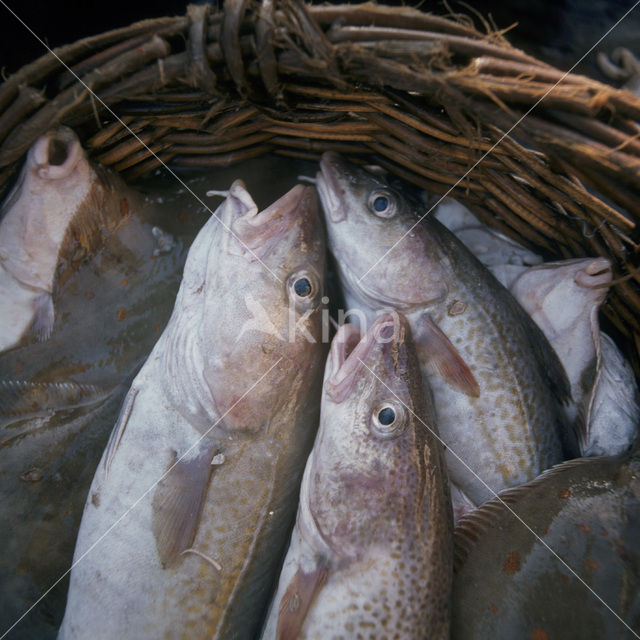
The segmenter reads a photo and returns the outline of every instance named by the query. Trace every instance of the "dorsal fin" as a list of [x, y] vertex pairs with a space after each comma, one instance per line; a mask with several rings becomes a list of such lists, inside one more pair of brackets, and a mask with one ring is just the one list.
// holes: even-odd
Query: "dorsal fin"
[[603, 458], [591, 458], [578, 458], [558, 464], [543, 472], [533, 480], [519, 486], [503, 490], [496, 496], [460, 518], [454, 531], [454, 573], [460, 569], [480, 538], [501, 518], [507, 513], [514, 517], [510, 510], [524, 497], [537, 487], [554, 477], [561, 474], [570, 469], [590, 464]]
[[23, 418], [46, 411], [77, 407], [99, 401], [108, 395], [112, 391], [92, 384], [82, 384], [71, 381], [63, 382], [34, 382], [19, 380], [2, 380], [0, 384], [0, 416]]

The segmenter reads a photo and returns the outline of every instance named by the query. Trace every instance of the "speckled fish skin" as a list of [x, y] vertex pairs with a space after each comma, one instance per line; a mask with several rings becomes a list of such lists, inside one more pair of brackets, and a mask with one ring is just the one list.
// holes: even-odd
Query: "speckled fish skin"
[[[459, 522], [456, 532], [456, 567], [453, 595], [452, 639], [469, 640], [496, 638], [579, 638], [587, 640], [636, 637], [601, 602], [508, 511], [495, 498]], [[637, 634], [640, 628], [640, 461], [637, 451], [620, 456], [572, 460], [546, 472], [530, 483], [501, 493], [500, 497], [588, 584]]]
[[131, 211], [142, 206], [143, 198], [124, 184], [117, 175], [90, 163], [75, 133], [67, 127], [59, 127], [38, 139], [29, 151], [24, 167], [13, 191], [3, 203], [0, 224], [0, 351], [14, 347], [30, 331], [39, 339], [49, 338], [54, 320], [53, 298], [57, 285], [66, 279], [75, 264], [99, 247], [105, 233], [111, 233], [127, 220]]
[[[343, 325], [334, 338], [326, 367], [320, 428], [304, 473], [297, 521], [262, 638], [266, 640], [324, 640], [328, 638], [449, 638], [452, 520], [447, 474], [441, 444], [425, 425], [437, 433], [431, 397], [425, 398], [418, 364], [407, 321], [400, 314], [391, 341], [385, 332], [394, 329], [393, 317], [381, 315], [358, 344], [359, 332], [353, 325]], [[393, 407], [396, 417], [382, 436], [376, 418], [382, 407]]]
[[[410, 321], [424, 376], [433, 389], [440, 433], [448, 448], [446, 454], [451, 480], [477, 505], [492, 496], [494, 491], [521, 484], [564, 459], [561, 442], [562, 416], [559, 405], [568, 397], [568, 382], [557, 357], [541, 332], [513, 298], [442, 224], [428, 217], [412, 229], [422, 211], [416, 203], [389, 189], [385, 181], [347, 162], [336, 153], [323, 153], [317, 186], [325, 212], [329, 243], [337, 262], [348, 308], [364, 310], [370, 321], [373, 310], [386, 305], [402, 311]], [[435, 347], [444, 347], [448, 355], [453, 354], [454, 369], [461, 357], [478, 387], [457, 390], [434, 369]], [[378, 195], [384, 195], [393, 207], [390, 218], [373, 214], [372, 203]], [[452, 450], [491, 488], [489, 489], [452, 454]], [[398, 242], [397, 246], [374, 267], [375, 262]]]
[[[216, 215], [244, 242], [243, 246], [213, 218], [206, 223], [191, 247], [176, 304], [168, 326], [132, 386], [90, 490], [77, 543], [68, 602], [59, 638], [253, 638], [261, 623], [294, 520], [299, 482], [317, 427], [324, 346], [320, 343], [325, 247], [313, 189], [299, 185], [261, 213], [240, 181], [236, 181]], [[84, 552], [131, 506], [131, 510], [84, 559]], [[311, 289], [295, 295], [292, 279], [307, 278]], [[290, 312], [298, 330], [290, 341]], [[277, 275], [279, 281], [259, 263], [258, 257]], [[303, 327], [315, 341], [310, 341], [302, 333]]]

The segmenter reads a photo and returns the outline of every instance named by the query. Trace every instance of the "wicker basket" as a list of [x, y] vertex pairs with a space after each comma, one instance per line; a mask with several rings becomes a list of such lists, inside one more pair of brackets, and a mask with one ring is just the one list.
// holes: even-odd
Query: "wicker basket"
[[638, 268], [640, 197], [640, 98], [582, 76], [566, 75], [515, 48], [485, 24], [480, 32], [465, 15], [441, 17], [411, 9], [376, 5], [309, 6], [293, 0], [226, 0], [223, 12], [207, 6], [188, 6], [187, 16], [147, 20], [64, 46], [24, 67], [0, 85], [0, 194], [5, 192], [28, 147], [43, 133], [60, 122], [75, 128], [93, 158], [134, 180], [166, 162], [174, 166], [220, 166], [270, 152], [314, 160], [327, 148], [360, 158], [375, 153], [375, 162], [437, 195], [449, 193], [463, 201], [481, 220], [550, 258], [604, 255], [615, 263], [618, 278], [603, 309], [640, 374], [640, 276]]

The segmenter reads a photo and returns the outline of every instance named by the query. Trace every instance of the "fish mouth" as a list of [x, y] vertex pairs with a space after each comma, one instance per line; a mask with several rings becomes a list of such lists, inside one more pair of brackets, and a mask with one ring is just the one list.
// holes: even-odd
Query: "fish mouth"
[[37, 172], [40, 178], [53, 180], [65, 178], [71, 174], [82, 157], [83, 150], [75, 133], [67, 127], [60, 127], [57, 129], [49, 132], [37, 140], [33, 149], [33, 158], [37, 167]]
[[347, 208], [345, 202], [345, 194], [344, 190], [341, 186], [338, 176], [342, 174], [345, 168], [342, 158], [337, 153], [329, 151], [322, 154], [320, 161], [320, 165], [321, 171], [316, 174], [316, 185], [318, 193], [324, 209], [331, 222], [338, 223], [346, 219], [347, 215]]
[[613, 277], [611, 263], [607, 258], [600, 257], [592, 260], [582, 269], [576, 274], [575, 281], [579, 286], [590, 288], [599, 288], [604, 287], [610, 283]]
[[360, 333], [358, 328], [350, 324], [342, 325], [332, 341], [330, 356], [330, 374], [325, 382], [324, 388], [330, 398], [337, 403], [341, 403], [349, 394], [358, 376], [358, 372], [365, 366], [365, 362], [376, 345], [380, 343], [386, 343], [393, 339], [395, 332], [395, 323], [392, 314], [382, 314], [372, 325], [362, 338], [358, 341]]
[[253, 251], [261, 249], [265, 250], [272, 240], [281, 237], [290, 231], [294, 224], [307, 214], [315, 215], [317, 208], [317, 201], [313, 187], [299, 184], [294, 187], [279, 199], [260, 212], [242, 182], [237, 180], [230, 189], [230, 198], [235, 198], [232, 228], [234, 234], [240, 242]]

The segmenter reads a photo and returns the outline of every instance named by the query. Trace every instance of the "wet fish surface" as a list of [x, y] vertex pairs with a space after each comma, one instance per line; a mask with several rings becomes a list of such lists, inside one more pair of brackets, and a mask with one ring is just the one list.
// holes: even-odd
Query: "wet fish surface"
[[581, 456], [616, 455], [630, 448], [640, 424], [640, 394], [631, 368], [611, 338], [600, 330], [598, 311], [606, 296], [613, 272], [607, 258], [586, 258], [547, 263], [528, 268], [512, 282], [510, 289], [515, 297], [543, 331], [562, 362], [570, 382], [572, 400], [566, 408], [567, 419], [574, 423], [579, 437]]
[[143, 198], [127, 186], [116, 174], [90, 162], [75, 133], [67, 127], [59, 127], [38, 139], [29, 151], [24, 167], [12, 192], [5, 201], [0, 212], [0, 351], [16, 346], [29, 332], [39, 341], [50, 337], [55, 318], [54, 296], [57, 288], [81, 261], [101, 247], [105, 237], [126, 223], [132, 211], [138, 211], [143, 205]]
[[235, 182], [215, 216], [205, 224], [190, 249], [178, 297], [169, 324], [132, 385], [90, 490], [75, 552], [68, 602], [59, 638], [101, 637], [106, 638], [250, 638], [258, 631], [295, 516], [299, 480], [317, 427], [324, 346], [320, 343], [322, 298], [325, 284], [325, 247], [313, 189], [299, 185], [261, 213], [240, 180]]
[[447, 462], [452, 483], [476, 505], [491, 497], [493, 492], [531, 480], [543, 470], [577, 453], [576, 436], [566, 430], [561, 405], [568, 400], [569, 386], [562, 366], [542, 332], [514, 299], [445, 227], [431, 217], [418, 222], [423, 205], [391, 188], [381, 178], [345, 161], [337, 153], [323, 153], [317, 186], [325, 212], [330, 248], [336, 259], [349, 310], [361, 310], [369, 323], [377, 309], [391, 307], [402, 312], [409, 318], [424, 376], [433, 390], [440, 432], [447, 445]]
[[[131, 381], [148, 355], [170, 315], [177, 292], [188, 245], [195, 234], [194, 225], [175, 222], [175, 210], [170, 202], [168, 210], [153, 208], [130, 213], [125, 224], [113, 232], [56, 288], [56, 314], [50, 337], [44, 341], [25, 341], [0, 355], [0, 544], [7, 552], [0, 555], [0, 635], [9, 629], [70, 567], [78, 528], [91, 480]], [[63, 615], [68, 579], [62, 580], [6, 637], [43, 640], [55, 637]], [[159, 224], [170, 231], [176, 242], [172, 252], [153, 258], [155, 243], [151, 228]]]
[[355, 325], [343, 325], [335, 336], [326, 366], [320, 428], [304, 474], [296, 523], [262, 640], [304, 640], [347, 637], [388, 638], [449, 638], [452, 520], [447, 474], [431, 398], [425, 397], [419, 366], [406, 318], [387, 316], [379, 317], [362, 339]]
[[[456, 529], [456, 566], [453, 595], [452, 637], [467, 640], [490, 638], [635, 638], [625, 624], [637, 634], [640, 630], [640, 465], [637, 445], [635, 450], [616, 457], [587, 458], [572, 460], [547, 471], [530, 483], [501, 493], [500, 498], [516, 513], [517, 518], [496, 497], [462, 519]], [[534, 531], [539, 540], [524, 526], [523, 522]]]

